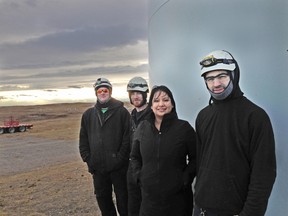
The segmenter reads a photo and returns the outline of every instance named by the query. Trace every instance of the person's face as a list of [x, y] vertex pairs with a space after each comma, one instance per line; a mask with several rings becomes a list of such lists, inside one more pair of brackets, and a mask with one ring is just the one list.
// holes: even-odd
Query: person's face
[[217, 94], [223, 92], [229, 83], [230, 81], [230, 77], [227, 71], [221, 70], [216, 70], [218, 71], [214, 71], [208, 72], [205, 76], [205, 81], [210, 91]]
[[173, 106], [170, 98], [165, 92], [159, 91], [155, 93], [152, 100], [152, 104], [151, 108], [155, 116], [158, 117], [162, 118], [165, 114], [172, 112]]
[[97, 98], [102, 102], [104, 102], [108, 100], [110, 96], [110, 92], [108, 88], [102, 87], [100, 87], [95, 93]]
[[143, 99], [143, 95], [139, 92], [135, 91], [131, 93], [131, 100], [132, 104], [136, 107], [141, 107], [142, 105]]

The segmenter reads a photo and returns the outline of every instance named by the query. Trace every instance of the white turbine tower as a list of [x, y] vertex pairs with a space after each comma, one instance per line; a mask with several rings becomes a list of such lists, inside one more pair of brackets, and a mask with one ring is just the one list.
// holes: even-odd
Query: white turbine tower
[[277, 168], [277, 176], [266, 213], [267, 216], [282, 215], [287, 215], [288, 209], [288, 192], [287, 188], [288, 176], [288, 148], [286, 135], [288, 126], [288, 97], [287, 93], [288, 67], [288, 0], [282, 0], [267, 1], [261, 0], [243, 0], [239, 1], [223, 0], [149, 0], [149, 61], [150, 69], [149, 74], [150, 86], [164, 84], [168, 86], [172, 91], [176, 100], [178, 113], [180, 117], [188, 120], [193, 126], [198, 111], [207, 105], [210, 96], [200, 76], [200, 67], [199, 62], [202, 57], [213, 50], [224, 49], [232, 53], [240, 67], [240, 87], [247, 97], [265, 109], [270, 116], [274, 129], [276, 144]]

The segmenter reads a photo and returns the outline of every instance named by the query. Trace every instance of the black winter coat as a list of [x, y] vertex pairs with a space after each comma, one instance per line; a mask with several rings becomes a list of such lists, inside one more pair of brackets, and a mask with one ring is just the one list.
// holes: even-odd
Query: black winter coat
[[130, 149], [131, 147], [130, 151], [132, 148], [132, 146], [133, 136], [136, 131], [137, 128], [141, 121], [142, 121], [147, 118], [147, 116], [151, 114], [152, 111], [150, 107], [148, 105], [138, 116], [137, 112], [135, 107], [131, 112], [131, 136]]
[[178, 119], [176, 113], [165, 114], [159, 132], [154, 125], [154, 113], [151, 113], [151, 118], [140, 123], [135, 133], [133, 141], [133, 146], [131, 154], [131, 161], [135, 177], [141, 186], [142, 194], [142, 199], [140, 215], [155, 216], [178, 216], [185, 215], [185, 200], [184, 196], [185, 186], [190, 185], [194, 179], [196, 166], [196, 138], [195, 131], [187, 121]]
[[80, 154], [84, 162], [86, 162], [89, 168], [89, 172], [94, 173], [95, 171], [104, 172], [110, 172], [119, 169], [125, 165], [127, 165], [129, 160], [130, 131], [130, 114], [127, 109], [123, 105], [123, 103], [113, 98], [110, 98], [108, 110], [103, 114], [100, 107], [96, 104], [94, 107], [90, 108], [83, 113], [81, 121], [81, 125], [79, 143]]
[[196, 121], [197, 143], [197, 173], [195, 191], [195, 204], [199, 207], [209, 209], [219, 214], [226, 215], [253, 216], [264, 216], [269, 198], [275, 180], [276, 174], [275, 141], [272, 126], [269, 118], [266, 112], [261, 108], [253, 103], [245, 97], [240, 89], [239, 84], [240, 71], [237, 63], [234, 72], [232, 93], [225, 100], [217, 100], [211, 97], [212, 103], [199, 112]]
[[271, 124], [268, 116], [264, 110], [254, 104], [243, 96], [221, 103], [214, 103], [208, 106], [199, 113], [196, 122], [196, 128], [198, 140], [197, 144], [198, 154], [198, 169], [195, 193], [195, 201], [197, 205], [203, 208], [212, 209], [217, 212], [230, 215], [237, 214], [244, 216], [263, 216], [265, 212], [268, 201], [276, 175], [276, 166], [274, 136]]

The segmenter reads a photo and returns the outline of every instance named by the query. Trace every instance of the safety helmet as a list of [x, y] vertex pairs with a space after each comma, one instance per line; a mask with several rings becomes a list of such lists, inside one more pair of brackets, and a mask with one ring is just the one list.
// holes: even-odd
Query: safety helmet
[[133, 91], [137, 91], [141, 92], [148, 93], [149, 91], [148, 85], [145, 79], [141, 77], [136, 77], [132, 78], [128, 83], [127, 86], [127, 90], [128, 92]]
[[108, 79], [104, 78], [98, 78], [93, 86], [95, 90], [96, 90], [101, 87], [106, 87], [112, 90], [112, 86]]
[[224, 50], [218, 50], [214, 51], [205, 56], [200, 62], [201, 68], [201, 76], [204, 76], [205, 73], [212, 71], [219, 70], [223, 70], [234, 71], [234, 70], [236, 67], [236, 62], [233, 57], [230, 53]]

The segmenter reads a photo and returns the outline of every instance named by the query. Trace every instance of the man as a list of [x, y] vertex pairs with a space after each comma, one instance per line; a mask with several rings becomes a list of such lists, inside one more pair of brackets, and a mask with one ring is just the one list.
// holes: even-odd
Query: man
[[120, 216], [128, 216], [128, 211], [127, 204], [128, 200], [127, 185], [127, 181], [126, 177], [129, 160], [130, 131], [130, 115], [128, 111], [123, 105], [123, 103], [111, 97], [112, 91], [112, 84], [105, 78], [99, 78], [94, 85], [95, 93], [97, 101], [95, 106], [85, 111], [82, 117], [81, 124], [79, 146], [81, 156], [83, 161], [87, 163], [90, 172], [93, 176], [94, 190], [99, 207], [103, 216], [117, 216], [116, 209], [113, 202], [112, 195], [112, 189], [113, 187], [116, 197], [117, 209]]
[[[150, 107], [148, 107], [147, 100], [147, 94], [149, 91], [148, 85], [145, 79], [141, 77], [133, 77], [129, 82], [127, 86], [127, 91], [129, 95], [130, 102], [134, 107], [131, 113], [131, 145], [132, 143], [133, 135], [136, 129], [139, 124], [151, 111]], [[127, 173], [128, 193], [128, 216], [139, 216], [139, 212], [141, 203], [141, 190], [139, 185], [135, 181], [132, 173], [132, 168], [129, 163], [129, 168]], [[132, 146], [129, 147], [132, 149]]]
[[274, 137], [272, 128], [269, 117], [263, 109], [253, 103], [244, 96], [239, 86], [239, 80], [240, 72], [238, 64], [231, 54], [227, 51], [217, 50], [209, 54], [200, 62], [201, 66], [201, 73], [211, 97], [208, 106], [201, 110], [196, 119], [197, 147], [197, 174], [195, 190], [195, 210], [194, 215], [217, 216], [215, 215], [228, 216], [236, 215], [243, 216], [263, 216], [266, 210], [268, 201], [276, 176], [276, 166]]

